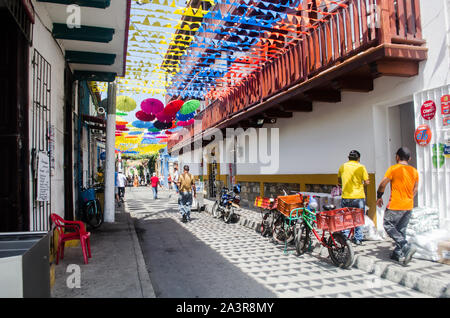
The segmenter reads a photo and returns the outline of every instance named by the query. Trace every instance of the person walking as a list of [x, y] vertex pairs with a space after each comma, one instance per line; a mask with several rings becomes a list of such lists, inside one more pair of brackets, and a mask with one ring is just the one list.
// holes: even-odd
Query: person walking
[[153, 173], [153, 175], [151, 179], [150, 180], [152, 188], [153, 194], [153, 196], [155, 200], [157, 199], [158, 185], [160, 185], [160, 183], [159, 179], [156, 175], [156, 173]]
[[[348, 156], [349, 161], [340, 166], [338, 173], [338, 181], [339, 185], [342, 185], [342, 195], [341, 208], [350, 207], [362, 209], [365, 214], [366, 197], [364, 189], [364, 185], [368, 185], [370, 182], [366, 167], [360, 163], [361, 154], [356, 150], [352, 150]], [[364, 238], [363, 235], [362, 227], [356, 227], [355, 230], [353, 241], [356, 245], [361, 245]], [[345, 236], [348, 236], [349, 230], [342, 231]]]
[[387, 233], [395, 242], [395, 247], [390, 259], [400, 262], [404, 267], [411, 261], [412, 257], [417, 250], [410, 245], [406, 239], [406, 231], [414, 205], [414, 197], [417, 195], [419, 178], [418, 171], [413, 167], [408, 164], [411, 158], [410, 150], [406, 147], [401, 147], [396, 154], [396, 164], [388, 168], [377, 190], [377, 206], [381, 208], [384, 204], [382, 197], [386, 187], [390, 183], [391, 189], [391, 193], [389, 201], [384, 214], [383, 225]]
[[176, 191], [177, 195], [179, 192], [178, 185], [179, 175], [178, 168], [176, 167], [174, 167], [173, 181], [174, 187]]
[[118, 193], [120, 201], [120, 202], [124, 202], [125, 186], [126, 188], [127, 183], [127, 179], [125, 175], [123, 173], [121, 169], [118, 173], [117, 178]]
[[178, 179], [178, 187], [180, 195], [179, 200], [179, 204], [180, 212], [182, 216], [182, 222], [186, 222], [191, 221], [190, 216], [190, 211], [192, 204], [192, 191], [195, 198], [196, 196], [196, 192], [193, 174], [189, 173], [189, 166], [185, 165], [183, 174], [180, 175]]
[[134, 176], [134, 180], [133, 185], [134, 187], [138, 187], [139, 183], [139, 180], [137, 174]]
[[118, 179], [118, 175], [119, 175], [117, 171], [115, 173], [115, 199], [118, 207], [121, 207], [120, 197], [119, 194]]

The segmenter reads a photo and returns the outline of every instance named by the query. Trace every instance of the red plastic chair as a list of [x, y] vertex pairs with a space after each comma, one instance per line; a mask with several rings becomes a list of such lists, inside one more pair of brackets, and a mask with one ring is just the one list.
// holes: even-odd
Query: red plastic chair
[[[55, 225], [59, 235], [58, 242], [56, 264], [60, 263], [59, 262], [59, 256], [62, 260], [64, 256], [64, 249], [66, 241], [76, 240], [80, 240], [82, 250], [85, 264], [88, 264], [88, 258], [91, 258], [90, 241], [90, 232], [86, 232], [84, 224], [80, 221], [69, 221], [65, 220], [57, 214], [53, 213], [51, 215], [51, 220]], [[74, 230], [71, 232], [66, 232], [65, 229], [69, 229]]]

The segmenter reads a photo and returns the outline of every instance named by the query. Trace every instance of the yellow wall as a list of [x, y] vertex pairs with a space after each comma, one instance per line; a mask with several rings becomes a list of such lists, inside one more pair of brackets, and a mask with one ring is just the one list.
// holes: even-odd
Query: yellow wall
[[[300, 188], [299, 191], [306, 191], [306, 184], [314, 184], [337, 185], [337, 174], [294, 174], [290, 175], [236, 175], [236, 182], [260, 182], [260, 195], [264, 197], [264, 183], [293, 183], [300, 184]], [[370, 208], [368, 215], [374, 222], [376, 225], [376, 197], [375, 174], [369, 174], [370, 183], [367, 189], [367, 204]], [[226, 180], [228, 176], [225, 175], [220, 177], [222, 177]]]

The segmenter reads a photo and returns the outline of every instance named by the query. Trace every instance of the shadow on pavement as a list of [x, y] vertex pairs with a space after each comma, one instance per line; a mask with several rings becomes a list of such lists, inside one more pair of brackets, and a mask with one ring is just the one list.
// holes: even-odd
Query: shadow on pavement
[[162, 218], [157, 220], [135, 219], [135, 225], [149, 274], [157, 297], [164, 298], [180, 298], [184, 297], [193, 298], [197, 297], [204, 298], [221, 298], [278, 297], [273, 292], [246, 274], [187, 230], [178, 222], [170, 218]]

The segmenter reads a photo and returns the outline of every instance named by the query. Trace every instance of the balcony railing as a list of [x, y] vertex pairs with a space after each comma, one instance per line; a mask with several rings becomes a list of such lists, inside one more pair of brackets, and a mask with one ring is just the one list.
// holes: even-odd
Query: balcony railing
[[[346, 7], [338, 7], [320, 20], [309, 33], [304, 35], [296, 44], [291, 46], [286, 52], [266, 63], [259, 71], [255, 71], [244, 79], [222, 99], [213, 102], [201, 113], [203, 130], [213, 127], [219, 123], [284, 91], [295, 85], [306, 82], [321, 73], [328, 70], [361, 53], [384, 44], [394, 44], [414, 46], [423, 46], [420, 18], [419, 0], [346, 0]], [[171, 141], [169, 147], [173, 146], [177, 141]]]

